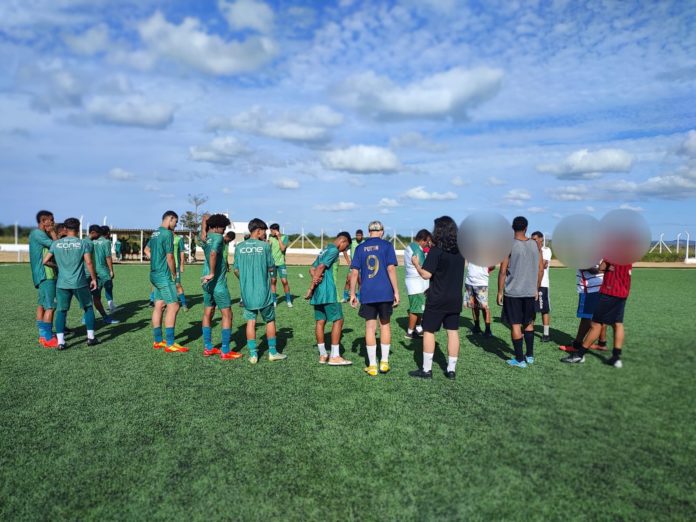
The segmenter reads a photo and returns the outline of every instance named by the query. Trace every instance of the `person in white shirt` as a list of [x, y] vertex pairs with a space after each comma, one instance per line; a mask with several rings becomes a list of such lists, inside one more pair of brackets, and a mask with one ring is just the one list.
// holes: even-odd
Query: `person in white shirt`
[[419, 338], [423, 336], [423, 330], [421, 326], [422, 315], [425, 307], [425, 292], [429, 286], [429, 281], [422, 278], [418, 272], [416, 267], [422, 267], [425, 260], [425, 254], [423, 249], [431, 244], [432, 238], [431, 233], [425, 229], [421, 229], [416, 235], [413, 242], [408, 245], [404, 251], [405, 283], [407, 289], [409, 302], [408, 315], [408, 327], [405, 337], [409, 339]]
[[539, 297], [536, 303], [536, 312], [542, 314], [543, 331], [542, 342], [550, 342], [550, 312], [549, 289], [549, 267], [552, 256], [552, 250], [544, 245], [544, 237], [543, 233], [539, 231], [532, 232], [531, 238], [537, 242], [543, 259], [544, 271], [539, 292]]
[[484, 337], [492, 337], [491, 326], [491, 315], [488, 303], [488, 296], [489, 274], [495, 267], [480, 266], [468, 261], [465, 283], [465, 305], [471, 309], [474, 325], [471, 330], [472, 334], [478, 334], [482, 333], [480, 326], [480, 318], [481, 312], [484, 317], [485, 329], [483, 333]]

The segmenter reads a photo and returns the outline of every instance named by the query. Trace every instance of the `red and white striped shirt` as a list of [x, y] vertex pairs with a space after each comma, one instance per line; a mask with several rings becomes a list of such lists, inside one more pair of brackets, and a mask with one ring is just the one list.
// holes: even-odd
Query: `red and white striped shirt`
[[589, 270], [577, 270], [576, 277], [577, 292], [586, 294], [599, 292], [604, 278], [604, 274], [602, 271], [595, 273]]

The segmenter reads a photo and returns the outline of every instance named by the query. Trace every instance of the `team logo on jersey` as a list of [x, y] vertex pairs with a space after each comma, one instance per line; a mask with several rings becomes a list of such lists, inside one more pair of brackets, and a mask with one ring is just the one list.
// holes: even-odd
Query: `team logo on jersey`
[[262, 246], [252, 247], [254, 246], [247, 246], [239, 249], [240, 253], [248, 254], [253, 253], [262, 253], [264, 249]]

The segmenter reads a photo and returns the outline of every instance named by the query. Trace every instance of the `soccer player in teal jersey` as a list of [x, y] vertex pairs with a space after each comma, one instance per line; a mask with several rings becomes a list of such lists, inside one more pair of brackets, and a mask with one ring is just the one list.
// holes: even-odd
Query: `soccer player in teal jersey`
[[177, 291], [177, 295], [183, 310], [187, 313], [188, 309], [185, 293], [181, 281], [181, 275], [184, 271], [185, 267], [185, 261], [184, 240], [182, 236], [174, 235], [174, 255], [176, 270], [176, 275], [175, 282]]
[[[112, 274], [109, 280], [105, 281], [104, 288], [105, 295], [107, 302], [107, 307], [112, 315], [118, 308], [114, 301], [113, 294], [113, 285], [114, 273], [113, 269], [112, 244], [113, 246], [110, 227], [105, 225], [105, 226], [100, 227], [100, 234], [102, 239], [103, 247], [108, 254], [106, 258], [110, 273]], [[117, 260], [120, 259], [118, 249], [114, 248]], [[116, 245], [120, 247], [120, 242], [116, 242]]]
[[38, 302], [36, 312], [36, 323], [38, 328], [40, 345], [52, 349], [58, 345], [57, 340], [52, 333], [56, 294], [56, 283], [55, 264], [45, 265], [43, 261], [53, 241], [57, 236], [54, 230], [54, 217], [52, 213], [46, 210], [40, 210], [36, 216], [38, 227], [29, 234], [29, 246], [30, 260], [33, 284], [38, 291]]
[[284, 360], [287, 356], [277, 351], [276, 340], [275, 310], [270, 285], [270, 272], [275, 266], [270, 246], [265, 240], [268, 227], [262, 220], [256, 218], [249, 221], [248, 228], [251, 237], [237, 245], [235, 252], [234, 265], [235, 275], [240, 279], [241, 296], [244, 306], [244, 317], [246, 321], [246, 335], [250, 364], [256, 364], [258, 360], [255, 329], [256, 325], [256, 319], [259, 314], [266, 323], [266, 332], [269, 349], [269, 361]]
[[114, 319], [106, 312], [101, 299], [101, 291], [105, 286], [107, 282], [111, 282], [113, 275], [113, 267], [111, 264], [111, 254], [110, 243], [101, 236], [101, 226], [92, 224], [89, 228], [89, 238], [92, 242], [92, 263], [97, 276], [97, 287], [91, 291], [94, 306], [101, 315], [105, 324], [117, 324], [120, 322]]
[[[230, 223], [229, 219], [223, 214], [213, 214], [212, 216], [203, 216], [202, 229], [207, 231], [204, 238], [199, 243], [203, 251], [208, 267], [207, 273], [201, 278], [203, 290], [204, 311], [202, 322], [202, 330], [204, 341], [204, 356], [220, 355], [220, 359], [227, 360], [241, 358], [241, 353], [232, 351], [230, 346], [232, 318], [231, 299], [227, 283], [227, 275], [228, 267], [224, 255], [224, 251], [227, 247], [222, 234]], [[222, 317], [222, 339], [221, 350], [213, 347], [211, 323], [216, 307], [220, 309]]]
[[[172, 209], [163, 213], [161, 226], [152, 235], [148, 244], [150, 252], [150, 281], [155, 288], [154, 293], [155, 304], [152, 316], [152, 321], [154, 341], [153, 348], [157, 349], [164, 348], [166, 353], [179, 352], [187, 352], [188, 348], [182, 346], [175, 342], [175, 330], [176, 318], [179, 308], [175, 283], [176, 267], [174, 257], [174, 242], [173, 233], [178, 221], [178, 215]], [[162, 316], [166, 306], [165, 325], [165, 340], [162, 336]]]
[[53, 242], [43, 260], [44, 265], [49, 266], [54, 260], [58, 270], [58, 274], [56, 286], [56, 332], [58, 349], [62, 350], [67, 348], [64, 337], [66, 317], [73, 296], [75, 296], [84, 312], [85, 323], [87, 330], [87, 345], [92, 346], [100, 344], [94, 334], [94, 314], [90, 292], [97, 287], [97, 278], [92, 261], [91, 255], [93, 248], [92, 242], [86, 239], [79, 239], [77, 235], [80, 228], [80, 221], [75, 218], [69, 218], [64, 221], [67, 232], [67, 237]]
[[[355, 232], [355, 236], [352, 240], [350, 246], [350, 259], [346, 258], [349, 267], [354, 256], [355, 250], [362, 242], [364, 238], [363, 230], [358, 228]], [[346, 278], [343, 294], [343, 298], [341, 302], [345, 302], [349, 301], [350, 295], [350, 282], [351, 272], [349, 268]], [[358, 301], [360, 297], [359, 290], [357, 293]], [[334, 276], [336, 276], [337, 270], [334, 271]], [[334, 266], [338, 267], [338, 263]], [[344, 257], [347, 255], [344, 253]], [[358, 285], [359, 287], [359, 280]]]
[[[314, 307], [316, 325], [315, 331], [319, 353], [319, 363], [334, 366], [343, 366], [352, 365], [351, 361], [344, 359], [340, 354], [340, 344], [343, 322], [343, 314], [342, 309], [336, 298], [336, 287], [332, 267], [338, 261], [340, 253], [346, 252], [350, 245], [350, 234], [346, 232], [340, 232], [333, 243], [321, 251], [309, 270], [312, 278], [312, 282], [305, 298], [311, 298], [310, 302]], [[331, 337], [331, 354], [327, 354], [325, 346], [325, 326], [327, 322], [332, 322]]]
[[292, 308], [292, 297], [290, 293], [290, 289], [287, 277], [286, 254], [286, 250], [289, 243], [288, 237], [280, 232], [280, 227], [278, 223], [273, 223], [270, 227], [270, 237], [268, 241], [270, 245], [275, 266], [271, 273], [271, 289], [275, 305], [277, 298], [276, 286], [279, 275], [285, 294], [287, 306]]

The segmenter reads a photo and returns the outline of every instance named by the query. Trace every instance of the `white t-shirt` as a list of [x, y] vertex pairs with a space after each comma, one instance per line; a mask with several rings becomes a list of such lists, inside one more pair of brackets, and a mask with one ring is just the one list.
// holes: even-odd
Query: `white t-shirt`
[[423, 293], [429, 288], [429, 281], [422, 278], [418, 273], [412, 261], [414, 253], [410, 244], [404, 250], [405, 283], [408, 295], [411, 295]]
[[540, 287], [549, 287], [549, 268], [552, 257], [552, 252], [550, 248], [546, 247], [542, 247], [541, 252], [543, 261], [550, 263], [544, 269], [544, 271]]
[[489, 283], [489, 276], [488, 267], [484, 266], [479, 266], [469, 262], [467, 268], [467, 274], [465, 282], [466, 286], [467, 285], [478, 287], [488, 287]]

